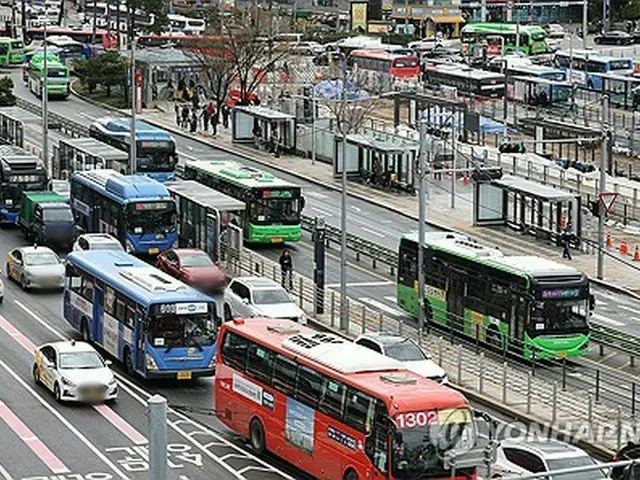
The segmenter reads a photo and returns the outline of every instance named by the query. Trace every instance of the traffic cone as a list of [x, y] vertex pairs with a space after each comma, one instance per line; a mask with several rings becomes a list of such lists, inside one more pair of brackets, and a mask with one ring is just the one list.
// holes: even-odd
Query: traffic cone
[[640, 261], [640, 251], [638, 246], [636, 245], [633, 258], [633, 261]]
[[611, 235], [609, 234], [607, 234], [606, 239], [606, 247], [610, 248], [612, 246], [612, 242]]
[[620, 244], [619, 251], [619, 253], [623, 255], [627, 255], [629, 253], [627, 244], [625, 240], [622, 240]]
[[468, 185], [470, 184], [470, 180], [468, 172], [465, 172], [464, 175], [463, 179], [463, 183], [464, 185]]

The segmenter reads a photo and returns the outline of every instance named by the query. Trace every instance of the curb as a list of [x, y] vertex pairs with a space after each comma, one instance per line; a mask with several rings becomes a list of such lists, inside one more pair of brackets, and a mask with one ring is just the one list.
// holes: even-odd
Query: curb
[[[174, 134], [231, 154], [287, 174], [292, 175], [305, 181], [340, 193], [340, 188], [336, 186], [294, 171], [282, 166], [274, 165], [246, 153], [225, 145], [221, 145], [197, 136], [192, 136], [179, 129], [167, 126], [156, 121], [144, 118], [148, 123], [160, 128], [166, 129]], [[417, 222], [418, 218], [394, 206], [387, 205], [380, 201], [355, 192], [349, 192], [349, 196], [387, 210]], [[589, 280], [598, 285], [613, 292], [626, 295], [640, 301], [640, 296], [628, 289], [589, 276]], [[92, 105], [130, 117], [129, 113], [113, 107], [88, 98], [78, 93], [74, 87], [75, 82], [71, 83], [70, 89], [72, 94], [78, 98]], [[469, 236], [468, 233], [452, 228], [448, 226], [427, 220], [425, 224], [439, 230]]]

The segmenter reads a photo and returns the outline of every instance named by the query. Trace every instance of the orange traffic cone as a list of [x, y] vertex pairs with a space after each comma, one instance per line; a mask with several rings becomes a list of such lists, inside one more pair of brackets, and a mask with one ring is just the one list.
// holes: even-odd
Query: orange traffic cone
[[465, 185], [469, 185], [470, 181], [469, 175], [467, 171], [466, 173], [465, 171], [463, 179], [463, 184]]
[[609, 234], [607, 234], [606, 239], [606, 247], [610, 248], [612, 246], [612, 242], [611, 235]]
[[636, 245], [633, 258], [633, 261], [640, 261], [640, 250], [638, 246]]
[[629, 253], [627, 244], [625, 240], [622, 240], [620, 244], [619, 251], [620, 254], [626, 255]]

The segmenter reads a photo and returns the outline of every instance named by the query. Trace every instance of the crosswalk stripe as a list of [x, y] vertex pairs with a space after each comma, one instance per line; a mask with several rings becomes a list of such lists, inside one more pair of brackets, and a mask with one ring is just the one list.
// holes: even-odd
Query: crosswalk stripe
[[371, 298], [365, 297], [357, 299], [360, 301], [393, 316], [403, 316], [406, 314], [403, 312], [395, 309], [383, 303]]
[[385, 300], [394, 304], [397, 304], [397, 300], [395, 296], [385, 296], [384, 299]]
[[594, 314], [593, 313], [592, 318], [600, 321], [600, 322], [609, 324], [613, 326], [624, 326], [625, 324], [623, 323], [600, 314]]

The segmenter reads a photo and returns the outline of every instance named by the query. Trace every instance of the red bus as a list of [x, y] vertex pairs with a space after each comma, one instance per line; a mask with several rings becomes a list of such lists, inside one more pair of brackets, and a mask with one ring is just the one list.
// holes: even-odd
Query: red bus
[[[47, 27], [46, 31], [47, 36], [62, 35], [70, 37], [75, 41], [85, 44], [91, 44], [94, 34], [93, 30], [78, 30], [61, 27]], [[117, 44], [117, 36], [105, 30], [96, 30], [94, 45], [99, 45], [106, 49], [116, 48]], [[43, 40], [45, 32], [44, 28], [29, 28], [26, 33], [25, 43], [28, 44], [35, 40]]]
[[[445, 454], [471, 452], [476, 443], [477, 435], [469, 402], [461, 393], [406, 370], [402, 363], [329, 333], [322, 333], [291, 321], [253, 318], [246, 321], [238, 319], [223, 324], [219, 332], [215, 384], [215, 409], [219, 418], [231, 429], [247, 438], [256, 453], [271, 452], [316, 478], [353, 480], [378, 479], [449, 478], [452, 472], [444, 466]], [[477, 463], [464, 467], [460, 462], [454, 472], [458, 479], [476, 477]]]
[[358, 69], [362, 70], [388, 73], [399, 79], [418, 79], [420, 72], [420, 65], [419, 60], [416, 56], [395, 54], [380, 50], [361, 49], [353, 51], [349, 56], [348, 63], [351, 66], [357, 63]]

